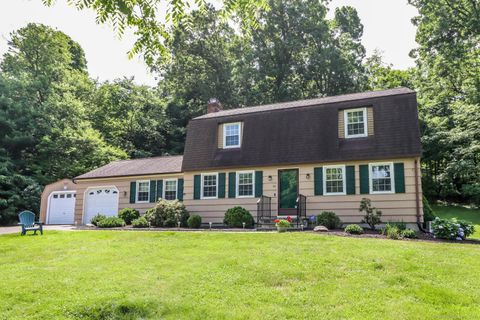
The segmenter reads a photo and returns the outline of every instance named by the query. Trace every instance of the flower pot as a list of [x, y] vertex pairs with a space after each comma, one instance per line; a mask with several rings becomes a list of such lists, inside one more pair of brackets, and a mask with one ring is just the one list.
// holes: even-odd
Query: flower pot
[[288, 229], [288, 227], [282, 226], [275, 226], [277, 227], [277, 231], [280, 232], [286, 232]]

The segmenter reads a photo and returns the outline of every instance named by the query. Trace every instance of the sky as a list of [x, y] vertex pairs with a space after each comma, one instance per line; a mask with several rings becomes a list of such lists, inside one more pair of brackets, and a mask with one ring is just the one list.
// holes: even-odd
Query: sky
[[[135, 41], [133, 33], [128, 31], [120, 38], [110, 26], [96, 24], [94, 11], [78, 11], [74, 8], [67, 5], [65, 0], [57, 0], [53, 7], [45, 7], [40, 0], [2, 0], [2, 8], [0, 12], [0, 56], [8, 50], [7, 43], [11, 32], [24, 26], [30, 22], [42, 23], [53, 27], [67, 34], [81, 45], [85, 52], [91, 77], [104, 81], [124, 77], [134, 77], [136, 84], [156, 85], [155, 76], [149, 73], [147, 67], [139, 56], [128, 60], [127, 53]], [[367, 56], [372, 54], [375, 49], [381, 50], [385, 62], [392, 64], [394, 68], [403, 69], [414, 66], [414, 62], [408, 55], [411, 49], [416, 48], [415, 37], [415, 29], [410, 20], [417, 14], [416, 9], [407, 4], [407, 0], [332, 0], [328, 17], [332, 19], [335, 7], [347, 5], [355, 7], [364, 26], [364, 32], [362, 41], [367, 51]]]

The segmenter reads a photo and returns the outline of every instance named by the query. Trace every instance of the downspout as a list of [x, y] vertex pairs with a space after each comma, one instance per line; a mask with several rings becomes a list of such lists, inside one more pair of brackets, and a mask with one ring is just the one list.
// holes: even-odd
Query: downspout
[[415, 190], [416, 210], [417, 224], [420, 231], [426, 233], [426, 231], [423, 227], [423, 225], [421, 221], [420, 202], [419, 187], [419, 178], [418, 169], [419, 171], [418, 159], [414, 159], [414, 166], [415, 174], [414, 172], [415, 180]]

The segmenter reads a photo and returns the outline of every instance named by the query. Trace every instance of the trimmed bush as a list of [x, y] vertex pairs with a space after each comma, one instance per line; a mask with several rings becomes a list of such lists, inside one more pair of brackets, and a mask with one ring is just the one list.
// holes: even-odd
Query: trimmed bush
[[140, 217], [138, 218], [133, 220], [132, 223], [132, 227], [135, 228], [147, 228], [149, 227], [149, 223], [145, 217]]
[[121, 227], [125, 226], [125, 224], [124, 220], [118, 217], [108, 217], [104, 219], [99, 221], [98, 220], [97, 227], [102, 228], [110, 228]]
[[98, 214], [96, 215], [92, 218], [90, 222], [94, 225], [97, 226], [99, 221], [103, 220], [107, 218], [106, 216], [101, 214]]
[[436, 216], [434, 212], [429, 203], [429, 202], [425, 196], [423, 196], [423, 210], [424, 220], [425, 222], [432, 221], [436, 218]]
[[201, 216], [197, 215], [193, 215], [188, 218], [187, 223], [190, 228], [194, 228], [196, 229], [200, 228], [202, 221], [202, 220]]
[[224, 224], [230, 227], [241, 228], [243, 227], [243, 221], [245, 224], [245, 228], [249, 228], [253, 227], [254, 223], [254, 220], [252, 216], [249, 211], [242, 207], [237, 206], [239, 207], [234, 207], [227, 210], [224, 217]]
[[164, 199], [161, 199], [156, 203], [154, 208], [150, 209], [145, 213], [145, 217], [150, 224], [151, 225], [157, 227], [177, 227], [179, 222], [181, 227], [187, 227], [187, 221], [190, 216], [183, 203], [177, 200], [173, 201], [168, 201]]
[[404, 238], [408, 238], [412, 239], [417, 238], [417, 234], [414, 230], [410, 229], [406, 229], [402, 231], [401, 232], [401, 237]]
[[320, 214], [316, 218], [317, 225], [321, 225], [326, 227], [329, 229], [337, 229], [341, 228], [342, 224], [342, 222], [340, 218], [335, 214], [335, 212], [328, 211], [324, 211]]
[[469, 222], [455, 219], [457, 218], [445, 219], [441, 219], [436, 217], [432, 224], [433, 233], [436, 238], [439, 238], [453, 240], [463, 240], [474, 233], [474, 225]]
[[364, 232], [363, 228], [360, 226], [356, 224], [351, 224], [347, 226], [346, 226], [344, 230], [344, 232], [351, 234], [363, 234]]
[[124, 208], [118, 213], [118, 217], [124, 220], [127, 225], [129, 225], [133, 222], [132, 221], [140, 217], [140, 215], [138, 211], [134, 209], [130, 208]]

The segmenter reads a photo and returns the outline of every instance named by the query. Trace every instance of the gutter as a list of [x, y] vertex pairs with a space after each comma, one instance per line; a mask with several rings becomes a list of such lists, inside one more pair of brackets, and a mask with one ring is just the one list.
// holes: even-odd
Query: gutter
[[426, 233], [426, 231], [423, 227], [423, 223], [421, 221], [420, 203], [419, 186], [419, 176], [418, 172], [419, 168], [418, 159], [417, 157], [414, 161], [415, 179], [415, 190], [416, 210], [417, 224], [420, 231]]

